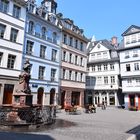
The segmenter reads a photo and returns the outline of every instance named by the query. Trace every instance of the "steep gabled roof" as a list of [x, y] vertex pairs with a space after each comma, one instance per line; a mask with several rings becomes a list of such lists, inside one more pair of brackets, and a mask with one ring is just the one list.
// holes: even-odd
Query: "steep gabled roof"
[[105, 47], [110, 50], [115, 50], [114, 46], [111, 44], [111, 42], [106, 39], [102, 40], [96, 41], [94, 42], [95, 44], [95, 46], [99, 43]]
[[140, 27], [135, 25], [132, 25], [121, 35], [124, 36], [136, 33], [140, 32]]

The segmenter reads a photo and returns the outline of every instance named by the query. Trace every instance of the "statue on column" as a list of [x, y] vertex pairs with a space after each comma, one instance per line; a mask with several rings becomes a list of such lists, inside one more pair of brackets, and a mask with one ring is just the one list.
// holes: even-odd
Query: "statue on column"
[[18, 92], [22, 92], [27, 94], [31, 94], [31, 91], [29, 86], [29, 82], [31, 77], [29, 72], [31, 65], [32, 64], [30, 64], [28, 59], [27, 58], [24, 64], [23, 69], [24, 70], [19, 76], [19, 88]]

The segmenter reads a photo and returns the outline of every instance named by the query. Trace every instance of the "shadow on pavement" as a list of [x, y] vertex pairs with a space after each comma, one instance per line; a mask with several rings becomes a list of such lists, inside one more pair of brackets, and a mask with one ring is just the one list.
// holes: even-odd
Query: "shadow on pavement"
[[55, 139], [47, 135], [42, 135], [28, 134], [19, 133], [9, 132], [0, 132], [0, 140], [55, 140]]
[[26, 128], [28, 127], [22, 127], [19, 125], [20, 126], [15, 126], [11, 128], [9, 126], [8, 130], [6, 126], [6, 128], [1, 126], [0, 127], [0, 131], [3, 132], [19, 132], [21, 133], [26, 132], [24, 133], [29, 132], [46, 132], [54, 129], [61, 128], [66, 128], [74, 126], [76, 126], [76, 123], [60, 119], [57, 119], [55, 123], [53, 124], [42, 125], [41, 123], [39, 126], [39, 124], [32, 127]]
[[140, 125], [137, 126], [127, 131], [126, 133], [130, 134], [134, 134], [135, 135], [135, 139], [133, 140], [140, 140]]

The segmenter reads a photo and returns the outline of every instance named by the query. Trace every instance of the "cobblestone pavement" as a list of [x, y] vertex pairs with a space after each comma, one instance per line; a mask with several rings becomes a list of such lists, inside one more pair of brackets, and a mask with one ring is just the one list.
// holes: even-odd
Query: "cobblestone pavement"
[[[84, 113], [82, 109], [81, 114], [77, 115], [69, 115], [64, 112], [64, 109], [61, 113], [57, 113], [57, 120], [54, 126], [47, 126], [48, 128], [41, 131], [34, 132], [30, 132], [24, 134], [17, 133], [19, 134], [12, 133], [8, 133], [9, 139], [8, 138], [4, 139], [5, 133], [1, 132], [0, 135], [0, 140], [24, 140], [22, 138], [26, 139], [27, 140], [135, 140], [133, 139], [138, 140], [140, 136], [135, 136], [136, 133], [140, 132], [140, 111], [129, 111], [112, 107], [109, 107], [105, 110], [101, 110], [101, 108], [97, 108], [97, 113], [89, 114]], [[17, 135], [17, 139], [16, 138]]]

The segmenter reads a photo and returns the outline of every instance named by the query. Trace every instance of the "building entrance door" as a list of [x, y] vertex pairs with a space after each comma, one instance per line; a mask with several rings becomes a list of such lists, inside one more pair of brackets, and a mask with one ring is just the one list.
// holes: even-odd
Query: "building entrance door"
[[70, 102], [75, 104], [73, 105], [80, 105], [80, 92], [72, 92], [72, 97], [71, 101], [73, 102]]
[[62, 91], [61, 94], [61, 105], [63, 109], [65, 105], [65, 91]]
[[14, 85], [9, 84], [5, 84], [4, 87], [4, 91], [3, 100], [3, 104], [12, 104], [12, 97], [13, 93]]
[[43, 96], [44, 90], [41, 86], [38, 90], [37, 99], [37, 104], [43, 105], [42, 104], [43, 100]]
[[115, 105], [115, 97], [114, 96], [111, 96], [109, 97], [110, 105]]

